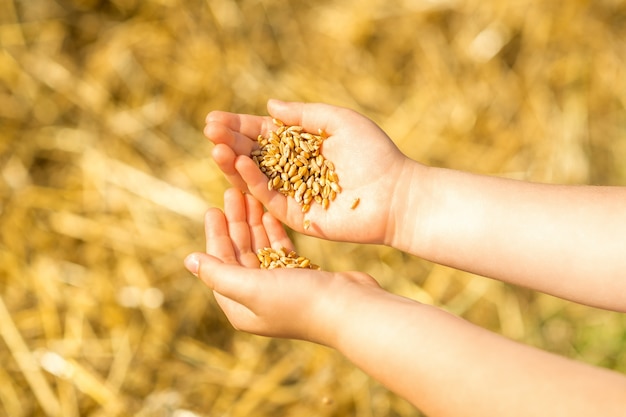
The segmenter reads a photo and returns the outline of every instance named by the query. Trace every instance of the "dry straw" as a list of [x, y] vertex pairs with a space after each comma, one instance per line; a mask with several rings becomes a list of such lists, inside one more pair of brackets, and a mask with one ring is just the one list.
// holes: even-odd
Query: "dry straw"
[[[539, 181], [626, 184], [626, 1], [571, 1], [558, 4], [541, 0], [506, 2], [493, 0], [413, 1], [360, 0], [305, 2], [278, 0], [30, 1], [0, 0], [0, 414], [13, 417], [110, 416], [168, 417], [249, 416], [417, 416], [417, 411], [325, 347], [247, 335], [232, 329], [206, 287], [183, 269], [182, 258], [204, 246], [202, 218], [206, 208], [220, 205], [227, 182], [210, 157], [210, 146], [202, 135], [204, 116], [212, 109], [263, 115], [268, 97], [344, 105], [373, 117], [405, 153], [427, 164]], [[291, 234], [297, 249], [312, 259], [324, 259], [325, 270], [366, 270], [392, 292], [441, 305], [479, 325], [550, 351], [626, 372], [625, 316], [577, 306], [420, 260], [382, 246], [350, 246]]]

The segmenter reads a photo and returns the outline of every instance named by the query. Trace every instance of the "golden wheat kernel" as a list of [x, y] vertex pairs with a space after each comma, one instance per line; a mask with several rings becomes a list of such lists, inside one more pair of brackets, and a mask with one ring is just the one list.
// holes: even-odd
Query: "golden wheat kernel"
[[341, 187], [335, 182], [331, 182], [330, 185], [333, 191], [335, 191], [337, 193], [341, 192]]
[[320, 177], [326, 178], [328, 176], [328, 172], [329, 172], [328, 168], [325, 164], [320, 167]]
[[330, 160], [326, 159], [325, 158], [324, 163], [327, 166], [329, 170], [334, 171], [335, 169], [334, 165]]
[[313, 195], [317, 195], [320, 194], [321, 188], [319, 184], [319, 182], [314, 182], [311, 190]]
[[305, 259], [298, 263], [300, 268], [305, 268], [309, 267], [310, 263], [310, 260], [306, 259]]
[[336, 198], [337, 193], [333, 190], [331, 190], [329, 197], [330, 201], [334, 201]]
[[323, 198], [328, 198], [330, 195], [332, 189], [329, 183], [326, 183], [322, 189], [321, 194]]
[[293, 185], [292, 186], [299, 181], [300, 181], [302, 177], [296, 173], [297, 174], [292, 176], [289, 178], [289, 182]]
[[300, 143], [300, 147], [302, 151], [309, 153], [311, 152], [311, 148], [310, 148], [308, 143], [305, 141], [301, 141]]
[[308, 230], [310, 228], [311, 222], [309, 219], [305, 219], [303, 223], [303, 228], [304, 230]]
[[323, 198], [322, 203], [322, 207], [326, 210], [328, 209], [329, 205], [329, 200], [327, 198]]
[[303, 204], [301, 211], [304, 213], [307, 213], [310, 209], [310, 205], [308, 204]]
[[304, 194], [305, 190], [306, 192], [307, 188], [309, 188], [307, 183], [303, 182], [299, 187], [297, 191], [301, 194]]
[[302, 178], [300, 177], [296, 182], [292, 184], [292, 189], [297, 190], [304, 182]]
[[302, 194], [299, 190], [295, 192], [294, 197], [294, 198], [297, 203], [301, 203], [302, 202], [303, 192]]
[[294, 164], [289, 164], [287, 168], [287, 165], [285, 168], [287, 171], [289, 177], [294, 177], [298, 171], [298, 167]]
[[359, 204], [360, 202], [360, 198], [355, 198], [353, 202], [352, 203], [350, 208], [354, 210]]

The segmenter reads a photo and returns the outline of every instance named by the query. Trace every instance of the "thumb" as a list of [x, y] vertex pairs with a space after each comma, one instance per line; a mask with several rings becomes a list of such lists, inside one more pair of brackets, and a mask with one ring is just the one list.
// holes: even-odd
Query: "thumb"
[[255, 293], [255, 288], [258, 282], [252, 275], [260, 273], [260, 269], [251, 269], [235, 264], [227, 264], [212, 256], [204, 253], [193, 253], [186, 257], [184, 263], [186, 268], [193, 274], [199, 278], [210, 288], [214, 291], [224, 296], [240, 303], [244, 304], [250, 299], [250, 295]]
[[207, 264], [212, 263], [221, 262], [220, 260], [214, 257], [207, 254], [201, 253], [192, 253], [185, 258], [184, 263], [185, 268], [195, 276], [199, 277], [201, 260], [202, 261]]
[[329, 133], [335, 132], [339, 126], [342, 119], [342, 115], [350, 110], [341, 108], [326, 104], [320, 103], [286, 102], [274, 99], [269, 99], [267, 105], [268, 111], [271, 116], [282, 121], [288, 125], [300, 125], [307, 131], [316, 134], [319, 128]]

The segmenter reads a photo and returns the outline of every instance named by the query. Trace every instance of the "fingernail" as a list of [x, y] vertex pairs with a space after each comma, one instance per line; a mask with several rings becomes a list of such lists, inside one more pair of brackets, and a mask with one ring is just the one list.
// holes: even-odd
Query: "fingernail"
[[283, 105], [287, 102], [278, 99], [272, 98], [271, 97], [268, 101], [268, 106], [279, 105]]
[[198, 274], [200, 264], [199, 259], [197, 254], [191, 254], [185, 258], [184, 263], [185, 267], [189, 270], [188, 271], [197, 276]]

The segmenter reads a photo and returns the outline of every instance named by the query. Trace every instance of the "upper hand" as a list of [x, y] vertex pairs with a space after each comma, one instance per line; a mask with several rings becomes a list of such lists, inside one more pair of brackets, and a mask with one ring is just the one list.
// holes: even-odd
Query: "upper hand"
[[[342, 190], [326, 211], [318, 204], [312, 204], [310, 211], [306, 215], [301, 212], [301, 206], [292, 198], [288, 198], [276, 191], [267, 189], [267, 178], [249, 157], [251, 151], [257, 147], [257, 136], [266, 136], [275, 128], [271, 117], [267, 117], [219, 112], [212, 112], [207, 117], [206, 136], [216, 145], [213, 151], [215, 161], [233, 185], [241, 189], [250, 191], [277, 218], [295, 230], [312, 235], [335, 240], [368, 243], [385, 243], [396, 228], [393, 207], [394, 199], [402, 195], [407, 179], [408, 160], [378, 126], [363, 116], [350, 110], [321, 104], [287, 103], [270, 100], [267, 106], [271, 115], [289, 125], [301, 125], [307, 131], [315, 133], [321, 128], [328, 136], [322, 147], [323, 156], [334, 163]], [[303, 222], [305, 218], [311, 221], [311, 228], [304, 231]], [[357, 197], [361, 201], [355, 209], [350, 208]]]

